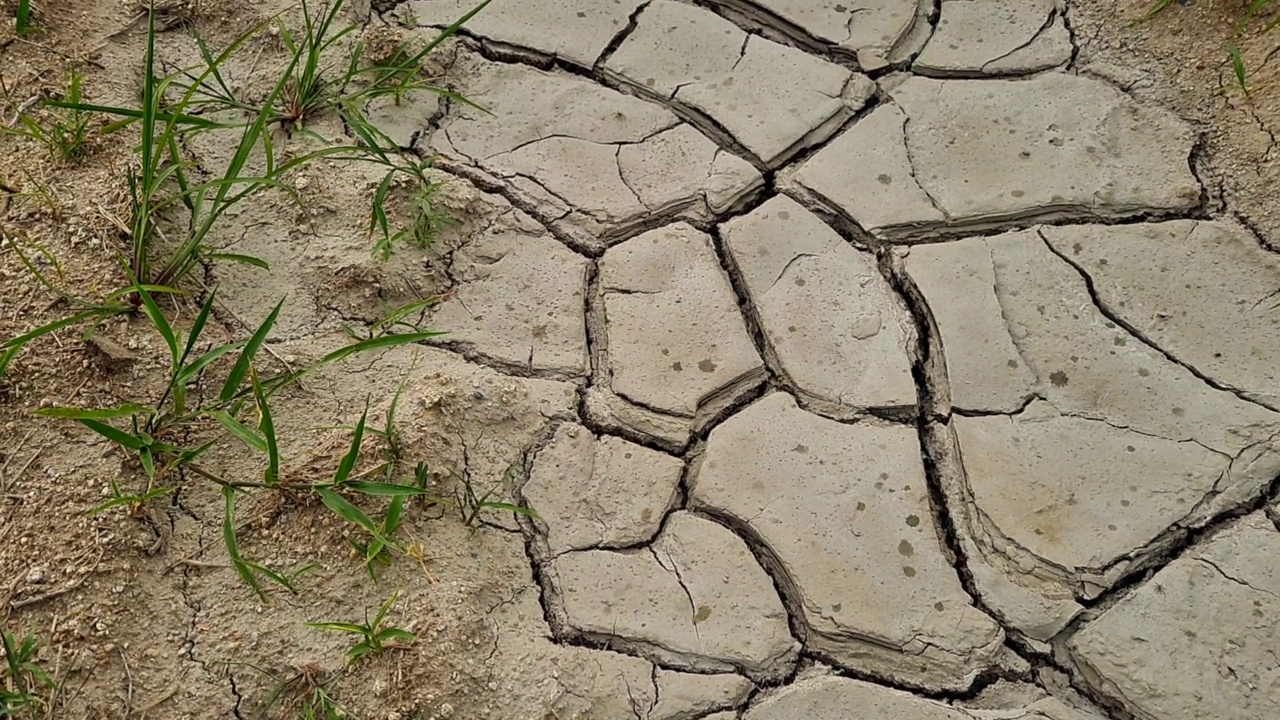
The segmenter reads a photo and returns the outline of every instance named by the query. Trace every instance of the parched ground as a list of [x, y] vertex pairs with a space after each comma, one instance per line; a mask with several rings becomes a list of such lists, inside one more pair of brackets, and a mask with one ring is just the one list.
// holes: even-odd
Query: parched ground
[[[284, 296], [265, 362], [280, 370], [321, 356], [398, 305], [435, 297], [420, 324], [449, 331], [437, 340], [330, 365], [280, 396], [274, 409], [287, 476], [303, 481], [331, 476], [362, 410], [381, 420], [395, 399], [405, 469], [426, 462], [433, 489], [450, 498], [461, 483], [536, 511], [536, 518], [490, 509], [471, 527], [449, 505], [412, 502], [401, 535], [408, 550], [371, 582], [347, 542], [359, 536], [317, 502], [273, 492], [244, 493], [236, 511], [244, 556], [285, 571], [316, 566], [264, 605], [235, 575], [222, 542], [223, 496], [197, 481], [141, 511], [91, 514], [115, 482], [137, 489], [141, 472], [85, 429], [31, 415], [45, 406], [108, 406], [152, 396], [164, 382], [163, 343], [140, 318], [120, 318], [86, 341], [76, 329], [31, 344], [0, 382], [0, 598], [4, 630], [42, 638], [41, 661], [64, 688], [35, 718], [300, 718], [296, 694], [322, 681], [353, 717], [397, 719], [784, 720], [1255, 720], [1280, 716], [1280, 345], [1271, 120], [1265, 38], [1247, 38], [1258, 89], [1250, 96], [1230, 89], [1231, 8], [1178, 8], [1136, 26], [1147, 4], [1078, 0], [705, 0], [495, 0], [431, 60], [439, 84], [485, 108], [423, 93], [367, 110], [406, 151], [436, 158], [437, 205], [453, 219], [426, 251], [404, 246], [387, 262], [372, 257], [366, 212], [380, 177], [369, 167], [321, 160], [292, 177], [301, 202], [273, 193], [250, 199], [215, 232], [219, 247], [268, 260], [271, 270], [218, 262], [199, 279], [220, 296], [210, 343], [245, 337]], [[81, 159], [56, 163], [30, 142], [0, 136], [0, 223], [48, 251], [40, 264], [79, 296], [120, 287], [129, 142], [97, 137]], [[33, 39], [0, 36], [1, 122], [59, 93], [72, 66], [82, 68], [89, 103], [136, 104], [146, 28], [134, 3], [42, 2]], [[170, 69], [198, 58], [193, 29], [215, 47], [276, 12], [297, 26], [297, 7], [209, 2], [159, 36], [158, 55]], [[350, 7], [361, 38], [427, 39], [471, 8], [468, 0], [412, 0]], [[10, 338], [69, 311], [0, 246], [0, 338]], [[344, 668], [347, 639], [305, 623], [357, 620], [396, 592], [392, 621], [418, 635], [413, 644]], [[234, 83], [262, 83], [283, 57], [278, 33], [266, 30], [232, 71]], [[228, 477], [257, 477], [261, 461], [228, 441], [208, 457]], [[188, 149], [202, 168], [225, 164], [229, 149], [204, 135]], [[343, 139], [341, 124], [319, 122], [315, 138], [279, 138], [283, 144]], [[171, 308], [181, 324], [199, 308], [194, 298]]]

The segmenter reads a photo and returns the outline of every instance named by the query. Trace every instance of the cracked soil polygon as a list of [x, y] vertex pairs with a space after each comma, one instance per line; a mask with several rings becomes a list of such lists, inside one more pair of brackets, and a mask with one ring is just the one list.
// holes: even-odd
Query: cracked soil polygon
[[639, 16], [637, 27], [605, 64], [606, 70], [662, 98], [672, 100], [706, 114], [767, 165], [776, 166], [804, 147], [823, 141], [862, 106], [874, 90], [871, 82], [865, 77], [801, 51], [742, 31], [737, 26], [702, 8], [666, 0], [653, 0]]
[[878, 271], [874, 255], [853, 248], [821, 220], [790, 198], [778, 195], [749, 214], [729, 221], [721, 230], [727, 252], [760, 319], [761, 328], [782, 369], [807, 401], [826, 414], [843, 415], [860, 408], [898, 409], [914, 407], [917, 395], [908, 354], [915, 343], [914, 324]]
[[[498, 0], [476, 15], [464, 27], [465, 32], [502, 44], [507, 44], [562, 58], [583, 67], [592, 66], [614, 37], [626, 27], [630, 15], [644, 0], [617, 0], [610, 2], [582, 2], [578, 0]], [[410, 15], [420, 27], [444, 28], [452, 24], [476, 6], [475, 0], [409, 0]]]
[[710, 237], [686, 224], [680, 223], [652, 230], [609, 250], [600, 261], [599, 279], [605, 312], [610, 384], [612, 391], [647, 408], [679, 417], [698, 419], [710, 408], [720, 407], [764, 378], [763, 364], [748, 334], [726, 274], [718, 262]]
[[[860, 720], [1099, 720], [1097, 716], [1072, 708], [1053, 698], [1043, 697], [1020, 707], [1004, 709], [973, 709], [924, 698], [901, 691], [861, 681], [834, 676], [817, 676], [801, 680], [788, 687], [772, 691], [744, 715], [744, 720], [844, 720], [851, 717]], [[848, 714], [856, 708], [857, 715]]]
[[732, 8], [749, 18], [786, 35], [797, 35], [787, 24], [799, 30], [799, 34], [836, 47], [855, 56], [863, 68], [869, 70], [879, 69], [891, 62], [898, 62], [919, 48], [912, 45], [919, 30], [929, 30], [924, 11], [930, 3], [913, 0], [851, 0], [847, 2], [817, 3], [806, 0], [713, 0], [717, 4]]
[[943, 0], [936, 30], [912, 66], [913, 70], [932, 76], [1022, 75], [1063, 65], [1071, 59], [1072, 45], [1062, 15], [1062, 0]]
[[1247, 720], [1280, 716], [1280, 663], [1276, 655], [1280, 640], [1280, 575], [1275, 558], [1280, 555], [1280, 532], [1263, 514], [1254, 512], [1161, 569], [1154, 577], [1080, 630], [1066, 645], [1086, 684], [1121, 703], [1139, 720]]
[[757, 679], [777, 679], [787, 675], [799, 648], [790, 634], [786, 612], [769, 579], [740, 538], [719, 524], [686, 512], [677, 512], [669, 518], [662, 533], [651, 546], [627, 551], [592, 550], [562, 554], [547, 565], [547, 572], [555, 589], [553, 611], [561, 614], [567, 633], [584, 640], [625, 647], [672, 667], [702, 672], [740, 672]]
[[[680, 128], [680, 120], [664, 108], [564, 72], [546, 71], [524, 65], [491, 63], [466, 54], [457, 64], [458, 91], [485, 110], [458, 103], [447, 114], [429, 143], [446, 157], [502, 182], [544, 220], [575, 234], [583, 246], [600, 245], [600, 235], [660, 215], [705, 216], [713, 210], [729, 208], [761, 183], [761, 175], [744, 160], [723, 152], [707, 138]], [[682, 179], [675, 182], [654, 182], [650, 167]]]
[[550, 443], [538, 453], [532, 465], [530, 478], [521, 491], [528, 505], [537, 509], [537, 524], [544, 529], [549, 552], [554, 555], [573, 550], [621, 548], [653, 540], [667, 512], [677, 500], [677, 486], [683, 465], [678, 458], [611, 436], [596, 436], [580, 425], [564, 424], [558, 428]]
[[652, 720], [694, 720], [705, 717], [707, 713], [737, 707], [744, 703], [753, 687], [752, 683], [742, 676], [731, 674], [709, 675], [696, 675], [667, 671], [659, 668], [655, 672], [655, 682], [657, 689], [657, 701], [651, 712]]
[[975, 608], [964, 591], [935, 529], [917, 434], [911, 426], [866, 421], [849, 426], [800, 410], [791, 396], [777, 392], [749, 406], [713, 430], [691, 479], [692, 505], [740, 527], [764, 546], [777, 582], [797, 605], [807, 632], [806, 647], [849, 669], [935, 689], [961, 689], [1001, 659], [1004, 634], [995, 622]]
[[[880, 144], [901, 146], [872, 153], [859, 142], [826, 146], [798, 169], [796, 183], [842, 209], [861, 224], [866, 219], [875, 234], [890, 239], [913, 239], [937, 227], [980, 228], [1003, 222], [1069, 217], [1124, 217], [1147, 213], [1186, 212], [1198, 205], [1201, 190], [1187, 163], [1195, 137], [1189, 125], [1163, 110], [1140, 104], [1102, 80], [1058, 73], [1047, 73], [1016, 80], [941, 80], [917, 76], [892, 76], [881, 84], [891, 99], [906, 115], [902, 129], [887, 119], [859, 136]], [[859, 195], [877, 181], [887, 187], [881, 193], [894, 211], [867, 210], [868, 202]], [[864, 164], [859, 161], [883, 153], [893, 162], [890, 168]], [[902, 158], [905, 154], [913, 183], [902, 175]], [[931, 203], [920, 203], [921, 191]]]
[[589, 369], [584, 311], [587, 261], [544, 232], [536, 234], [511, 230], [486, 233], [474, 242], [457, 249], [450, 259], [450, 274], [457, 284], [453, 291], [431, 316], [432, 325], [449, 329], [440, 340], [474, 349], [489, 357], [526, 370], [545, 370], [569, 376], [586, 375]]
[[[997, 413], [991, 417], [952, 416], [958, 467], [944, 468], [944, 479], [963, 533], [986, 561], [996, 563], [1017, 589], [985, 571], [974, 571], [994, 608], [1034, 639], [1047, 640], [1073, 615], [1074, 598], [1094, 598], [1125, 574], [1150, 561], [1183, 528], [1200, 527], [1219, 512], [1257, 496], [1280, 471], [1275, 438], [1280, 432], [1280, 415], [1211, 386], [1108, 319], [1094, 305], [1083, 277], [1051, 249], [1036, 229], [1002, 235], [912, 248], [905, 267], [934, 313], [954, 407], [968, 415]], [[967, 315], [948, 308], [964, 297]], [[1024, 592], [1042, 595], [1040, 600], [1017, 597]], [[1009, 595], [1009, 606], [1003, 608], [999, 596]]]

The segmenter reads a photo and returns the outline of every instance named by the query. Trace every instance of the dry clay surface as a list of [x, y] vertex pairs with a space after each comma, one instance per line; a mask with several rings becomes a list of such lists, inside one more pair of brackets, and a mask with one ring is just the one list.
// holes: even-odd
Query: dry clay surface
[[[784, 0], [545, 2], [507, 0], [477, 16], [450, 71], [449, 86], [489, 110], [453, 103], [407, 130], [419, 147], [441, 154], [440, 168], [474, 188], [491, 217], [446, 254], [453, 299], [435, 311], [454, 349], [500, 370], [576, 384], [579, 405], [529, 447], [513, 495], [539, 512], [521, 521], [551, 636], [570, 646], [645, 659], [689, 695], [688, 708], [666, 712], [676, 693], [658, 683], [657, 704], [632, 697], [636, 717], [1047, 719], [1250, 719], [1278, 714], [1276, 639], [1280, 535], [1266, 511], [1280, 467], [1275, 294], [1280, 266], [1243, 227], [1206, 216], [1191, 157], [1197, 136], [1180, 118], [1074, 69], [1069, 19], [1061, 2], [857, 0], [822, 4]], [[426, 28], [447, 25], [467, 4], [453, 0], [411, 0], [403, 14]]]
[[[407, 145], [436, 157], [444, 207], [461, 220], [429, 250], [351, 266], [345, 239], [363, 231], [318, 213], [312, 240], [271, 245], [270, 233], [249, 233], [235, 251], [267, 257], [275, 271], [217, 270], [230, 304], [247, 314], [285, 288], [294, 298], [280, 318], [281, 350], [416, 297], [440, 297], [423, 321], [449, 332], [434, 343], [328, 380], [351, 396], [336, 415], [350, 416], [362, 378], [395, 372], [420, 428], [421, 445], [538, 514], [495, 516], [489, 546], [508, 585], [477, 623], [491, 703], [453, 699], [423, 717], [679, 720], [1253, 720], [1280, 717], [1280, 507], [1276, 507], [1280, 456], [1280, 262], [1245, 228], [1208, 211], [1192, 159], [1197, 137], [1191, 125], [1101, 79], [1076, 72], [1068, 8], [1059, 0], [495, 0], [465, 28], [442, 82], [473, 104], [441, 99], [370, 111]], [[383, 14], [431, 33], [470, 9], [471, 0], [411, 0]], [[346, 169], [315, 182], [366, 186], [377, 180]]]

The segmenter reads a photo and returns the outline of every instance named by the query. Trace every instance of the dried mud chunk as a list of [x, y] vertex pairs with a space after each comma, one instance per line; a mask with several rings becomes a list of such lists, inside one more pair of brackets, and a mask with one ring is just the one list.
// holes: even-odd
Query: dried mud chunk
[[[1187, 162], [1195, 137], [1190, 126], [1164, 110], [1142, 105], [1103, 81], [1076, 75], [1048, 73], [1017, 80], [940, 80], [916, 76], [898, 76], [883, 83], [891, 99], [905, 114], [905, 145], [916, 183], [894, 177], [892, 203], [899, 208], [912, 208], [911, 214], [895, 213], [895, 224], [879, 227], [874, 234], [890, 239], [912, 238], [937, 225], [937, 213], [942, 212], [949, 227], [984, 227], [1013, 220], [1071, 217], [1126, 217], [1142, 213], [1184, 212], [1198, 205], [1201, 190]], [[863, 150], [849, 145], [825, 147], [807, 162], [834, 168], [843, 161], [867, 188], [886, 170], [876, 166], [854, 164]], [[824, 196], [831, 188], [833, 200], [861, 224], [865, 215], [875, 224], [877, 209], [868, 215], [865, 204], [839, 200], [840, 189], [852, 183], [809, 174], [806, 185]], [[921, 189], [934, 202], [927, 207], [918, 202]]]
[[711, 431], [702, 461], [692, 480], [693, 506], [749, 527], [776, 557], [784, 586], [789, 586], [802, 606], [808, 633], [806, 644], [844, 667], [930, 688], [962, 689], [999, 657], [1004, 635], [997, 624], [972, 606], [944, 552], [933, 525], [918, 436], [913, 428], [901, 425], [841, 424], [800, 410], [789, 395], [778, 392], [750, 406]]
[[584, 307], [587, 261], [549, 236], [508, 230], [490, 233], [453, 253], [450, 271], [459, 284], [431, 316], [432, 325], [448, 331], [439, 340], [466, 344], [493, 358], [530, 369], [555, 371], [569, 375], [585, 375], [588, 369]]
[[1072, 50], [1069, 34], [1063, 20], [1060, 0], [943, 0], [937, 29], [913, 65], [914, 70], [928, 74], [982, 75], [1025, 74], [1063, 65], [1070, 59]]
[[[1257, 498], [1280, 471], [1280, 415], [1210, 385], [1107, 318], [1095, 306], [1084, 278], [1033, 230], [912, 249], [905, 266], [934, 314], [955, 406], [976, 412], [1012, 413], [1012, 417], [953, 419], [959, 454], [938, 467], [979, 591], [1006, 620], [1035, 640], [1049, 641], [1079, 608], [1077, 601], [1095, 597], [1164, 550], [1184, 529], [1200, 527], [1223, 510]], [[952, 310], [959, 297], [972, 312], [966, 318]]]
[[931, 315], [940, 332], [951, 404], [958, 409], [995, 412], [1012, 412], [1022, 407], [1038, 386], [1036, 374], [1022, 357], [1009, 325], [1005, 322], [999, 297], [993, 289], [996, 283], [994, 263], [989, 247], [979, 241], [961, 241], [913, 249], [903, 262], [907, 271], [925, 297]]
[[544, 526], [549, 550], [553, 555], [575, 550], [625, 547], [649, 540], [656, 534], [667, 511], [675, 501], [682, 463], [675, 457], [611, 436], [596, 436], [581, 425], [567, 424], [558, 428], [550, 444], [537, 454], [522, 493], [539, 515], [538, 524]]
[[636, 28], [604, 65], [606, 70], [662, 97], [671, 98], [707, 114], [765, 163], [776, 166], [799, 149], [824, 140], [865, 103], [874, 88], [869, 80], [842, 67], [797, 50], [742, 31], [737, 26], [704, 9], [667, 0], [654, 0], [639, 17]]
[[819, 40], [856, 54], [865, 69], [875, 69], [884, 65], [900, 46], [905, 45], [918, 22], [919, 8], [916, 0], [856, 0], [818, 3], [811, 0], [715, 0], [720, 4], [737, 9], [748, 16], [774, 24], [760, 9], [764, 9], [797, 26], [804, 32]]
[[693, 720], [704, 717], [707, 712], [736, 707], [744, 703], [753, 687], [752, 683], [742, 676], [733, 674], [701, 675], [673, 672], [658, 668], [654, 675], [658, 698], [649, 715], [652, 720]]
[[[740, 160], [723, 157], [711, 139], [679, 130], [680, 120], [665, 108], [565, 72], [549, 72], [518, 64], [491, 63], [468, 55], [455, 67], [459, 92], [489, 112], [459, 103], [453, 105], [430, 140], [431, 147], [449, 158], [462, 157], [484, 173], [506, 183], [531, 206], [554, 209], [543, 218], [561, 223], [586, 244], [601, 244], [601, 235], [651, 219], [654, 212], [704, 217], [710, 214], [709, 204], [730, 206], [762, 181], [759, 173]], [[652, 175], [660, 169], [666, 180], [656, 181]]]
[[1177, 442], [1083, 418], [1059, 416], [1047, 403], [1037, 401], [1014, 417], [955, 417], [953, 421], [974, 501], [993, 526], [1038, 557], [1070, 572], [1069, 581], [1108, 586], [1106, 569], [1125, 560], [1127, 554], [1150, 543], [1174, 521], [1188, 513], [1228, 472], [1231, 458], [1194, 443]]
[[879, 106], [831, 142], [814, 157], [784, 175], [784, 182], [791, 186], [799, 186], [801, 194], [815, 195], [845, 210], [869, 232], [906, 225], [943, 222], [945, 217], [917, 181], [906, 146], [904, 128], [907, 118], [898, 106], [888, 104]]
[[[614, 36], [626, 27], [630, 15], [643, 0], [619, 0], [612, 2], [583, 2], [579, 0], [505, 0], [491, 4], [466, 22], [464, 27], [468, 34], [557, 56], [581, 66], [590, 67], [604, 50]], [[419, 27], [447, 28], [474, 8], [477, 3], [473, 0], [411, 0], [407, 4]]]
[[851, 708], [857, 708], [857, 720], [1095, 720], [1095, 716], [1078, 711], [1051, 697], [1042, 697], [1005, 709], [975, 709], [959, 707], [878, 685], [834, 676], [818, 676], [801, 680], [789, 686], [775, 690], [745, 714], [745, 720], [848, 720]]
[[1230, 223], [1180, 220], [1165, 223], [1104, 226], [1045, 227], [1041, 233], [1058, 253], [1087, 273], [1100, 300], [1107, 309], [1164, 350], [1222, 384], [1233, 387], [1274, 406], [1280, 405], [1280, 366], [1274, 361], [1280, 354], [1280, 314], [1275, 309], [1280, 281], [1280, 259], [1261, 248], [1247, 229]]
[[912, 407], [917, 397], [907, 349], [915, 341], [911, 321], [878, 271], [874, 257], [849, 245], [824, 223], [793, 200], [782, 196], [772, 199], [748, 215], [729, 221], [722, 229], [725, 245], [759, 316], [764, 333], [783, 369], [805, 397], [819, 402], [821, 410], [839, 414], [850, 409]]
[[789, 634], [787, 615], [768, 578], [739, 537], [718, 524], [681, 511], [670, 518], [662, 535], [648, 548], [626, 551], [594, 550], [564, 554], [548, 565], [569, 631], [590, 640], [633, 646], [670, 666], [705, 672], [741, 671], [754, 678], [780, 678], [786, 674], [799, 646]]
[[678, 415], [694, 416], [714, 394], [737, 394], [746, 384], [763, 377], [763, 365], [752, 344], [726, 276], [718, 262], [709, 236], [682, 223], [652, 230], [609, 250], [600, 262], [600, 278], [607, 318], [608, 362], [614, 391], [642, 405]]
[[1280, 585], [1280, 534], [1266, 517], [1255, 512], [1170, 564], [1079, 632], [1068, 646], [1084, 681], [1098, 691], [1121, 702], [1134, 717], [1146, 720], [1250, 720], [1280, 716], [1280, 696], [1275, 692], [1280, 676], [1274, 650], [1280, 642]]

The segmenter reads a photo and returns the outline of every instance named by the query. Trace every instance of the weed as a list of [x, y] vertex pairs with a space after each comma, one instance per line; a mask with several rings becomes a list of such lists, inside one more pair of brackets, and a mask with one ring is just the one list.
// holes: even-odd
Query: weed
[[88, 143], [89, 128], [91, 113], [77, 107], [82, 101], [82, 75], [74, 68], [70, 74], [68, 86], [63, 100], [74, 107], [51, 112], [48, 121], [43, 121], [37, 116], [24, 112], [19, 114], [17, 119], [19, 124], [18, 128], [0, 128], [0, 134], [24, 137], [43, 145], [52, 159], [66, 161], [79, 156]]
[[48, 701], [42, 694], [56, 692], [57, 684], [36, 661], [39, 650], [36, 637], [29, 633], [20, 640], [15, 635], [7, 631], [0, 631], [0, 642], [3, 646], [5, 664], [0, 667], [0, 718], [19, 718], [46, 705]]
[[243, 663], [248, 667], [270, 678], [275, 684], [275, 689], [261, 706], [261, 710], [253, 716], [257, 720], [265, 720], [276, 706], [290, 717], [300, 720], [353, 720], [354, 716], [335, 699], [328, 688], [334, 678], [322, 667], [315, 664], [307, 664], [294, 669], [288, 677], [283, 677], [255, 665]]
[[330, 621], [312, 622], [306, 624], [311, 627], [323, 630], [356, 635], [363, 638], [347, 651], [348, 664], [352, 664], [367, 656], [379, 654], [390, 649], [402, 648], [416, 640], [416, 635], [406, 630], [384, 624], [387, 614], [398, 598], [398, 592], [392, 594], [380, 607], [371, 622], [366, 609], [364, 623], [360, 624]]
[[26, 36], [32, 29], [30, 23], [32, 12], [32, 4], [31, 0], [18, 0], [15, 18], [15, 31], [17, 36], [22, 37]]
[[[146, 482], [139, 491], [125, 494], [113, 480], [111, 498], [94, 510], [98, 512], [122, 505], [136, 512], [143, 504], [176, 490], [182, 478], [194, 475], [221, 486], [225, 502], [223, 533], [228, 554], [240, 578], [264, 600], [260, 577], [293, 591], [293, 578], [242, 558], [234, 529], [236, 492], [254, 487], [316, 494], [335, 513], [366, 528], [383, 547], [396, 547], [382, 529], [387, 523], [377, 525], [339, 493], [345, 491], [392, 497], [418, 495], [424, 492], [412, 486], [354, 480], [350, 477], [359, 455], [365, 419], [358, 424], [351, 447], [330, 483], [291, 483], [280, 478], [281, 457], [268, 397], [319, 367], [356, 354], [422, 341], [438, 334], [429, 332], [376, 337], [341, 347], [302, 369], [261, 379], [254, 363], [274, 324], [284, 301], [276, 306], [248, 340], [222, 344], [202, 353], [195, 353], [216, 299], [216, 290], [209, 293], [185, 338], [171, 326], [147, 288], [136, 286], [145, 313], [169, 351], [169, 378], [159, 397], [148, 405], [129, 403], [111, 408], [48, 408], [37, 411], [38, 415], [75, 420], [124, 450], [139, 466]], [[230, 437], [267, 456], [261, 480], [227, 480], [197, 462], [218, 440], [189, 446], [184, 440], [211, 420]], [[216, 396], [194, 406], [187, 403], [190, 386], [222, 387]], [[220, 359], [236, 357], [219, 384], [210, 374]]]
[[501, 502], [490, 500], [501, 488], [500, 484], [490, 488], [482, 495], [477, 494], [469, 473], [465, 472], [456, 474], [454, 505], [458, 508], [462, 521], [474, 531], [478, 526], [481, 513], [486, 510], [508, 511], [536, 519], [538, 514], [530, 508], [510, 503]]
[[[387, 62], [364, 65], [359, 44], [338, 75], [324, 55], [355, 27], [332, 30], [344, 0], [337, 0], [318, 18], [307, 11], [302, 35], [281, 32], [290, 51], [289, 63], [264, 98], [251, 104], [234, 94], [222, 73], [227, 60], [278, 18], [270, 18], [239, 36], [217, 55], [197, 36], [201, 64], [161, 78], [156, 72], [155, 38], [159, 13], [153, 0], [148, 8], [141, 107], [100, 106], [82, 102], [76, 76], [66, 99], [44, 103], [71, 113], [64, 131], [29, 125], [24, 132], [60, 151], [75, 152], [82, 144], [89, 114], [101, 113], [116, 118], [101, 131], [108, 134], [137, 124], [141, 132], [137, 167], [126, 178], [131, 211], [127, 229], [129, 251], [122, 261], [128, 282], [103, 301], [83, 300], [59, 291], [32, 263], [27, 265], [39, 281], [79, 311], [0, 344], [0, 373], [27, 342], [70, 326], [101, 322], [116, 314], [142, 312], [143, 299], [136, 288], [144, 287], [154, 294], [175, 294], [192, 270], [212, 261], [240, 262], [267, 269], [267, 264], [258, 258], [220, 251], [209, 242], [220, 219], [242, 200], [271, 189], [297, 196], [286, 180], [292, 171], [321, 158], [374, 163], [387, 168], [369, 227], [383, 230], [377, 252], [387, 255], [394, 241], [409, 237], [417, 245], [427, 245], [444, 220], [430, 202], [435, 189], [424, 174], [429, 163], [406, 155], [364, 115], [363, 108], [372, 98], [389, 95], [398, 99], [410, 89], [425, 89], [467, 102], [420, 78], [426, 56], [490, 1], [485, 0], [415, 53], [400, 53]], [[279, 160], [270, 129], [276, 125], [299, 126], [306, 118], [332, 110], [359, 140], [353, 144], [326, 146]], [[204, 180], [194, 174], [195, 164], [183, 154], [184, 139], [195, 133], [239, 131], [239, 138], [220, 177]], [[394, 230], [380, 204], [394, 180], [405, 177], [421, 187], [409, 229]], [[244, 122], [216, 122], [207, 117], [224, 117], [230, 111], [244, 114]], [[250, 158], [257, 158], [265, 166], [250, 171]]]
[[[1235, 28], [1236, 40], [1227, 45], [1226, 50], [1235, 80], [1242, 92], [1247, 96], [1251, 93], [1248, 83], [1249, 73], [1238, 45], [1238, 41], [1254, 21], [1266, 17], [1258, 31], [1260, 35], [1268, 33], [1280, 25], [1280, 14], [1276, 14], [1277, 5], [1276, 0], [1248, 0], [1248, 4], [1241, 13]], [[1157, 15], [1173, 4], [1172, 0], [1153, 0], [1147, 11], [1141, 19], [1147, 20]], [[1211, 9], [1215, 3], [1210, 0], [1206, 6]], [[1180, 0], [1179, 5], [1186, 5], [1185, 0]]]

